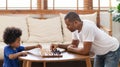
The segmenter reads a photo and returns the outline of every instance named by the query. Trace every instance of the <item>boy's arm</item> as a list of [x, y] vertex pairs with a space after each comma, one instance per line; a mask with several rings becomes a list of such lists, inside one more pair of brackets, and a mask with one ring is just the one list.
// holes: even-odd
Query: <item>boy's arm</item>
[[25, 50], [28, 50], [36, 48], [42, 48], [42, 46], [38, 44], [38, 45], [33, 46], [29, 46], [25, 47]]
[[[27, 52], [20, 52], [13, 54], [9, 54], [8, 58], [9, 56], [9, 59], [14, 59], [19, 57], [20, 56], [26, 56], [27, 54]], [[24, 47], [24, 50], [28, 50], [36, 48], [42, 48], [41, 45], [37, 44], [39, 45], [31, 46]]]
[[26, 56], [27, 54], [27, 52], [17, 52], [19, 53], [11, 54], [8, 56], [10, 60], [11, 59], [15, 59], [19, 57], [20, 56]]

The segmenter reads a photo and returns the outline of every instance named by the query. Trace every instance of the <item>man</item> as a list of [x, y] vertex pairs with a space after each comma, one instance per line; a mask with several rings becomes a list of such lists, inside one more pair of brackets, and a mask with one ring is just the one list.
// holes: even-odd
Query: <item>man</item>
[[[71, 44], [65, 44], [67, 45], [59, 44], [53, 44], [51, 45], [51, 49], [54, 49], [58, 47], [61, 48], [68, 49], [66, 50], [72, 52], [77, 53], [83, 55], [89, 55], [90, 52], [94, 52], [96, 56], [94, 60], [94, 67], [118, 67], [119, 59], [120, 51], [119, 44], [118, 40], [110, 36], [98, 28], [94, 22], [88, 20], [84, 20], [82, 21], [79, 16], [79, 15], [74, 12], [69, 12], [65, 17], [64, 19], [68, 29], [72, 32], [72, 35], [73, 39]], [[78, 48], [78, 45], [81, 41], [83, 44], [83, 48]]]

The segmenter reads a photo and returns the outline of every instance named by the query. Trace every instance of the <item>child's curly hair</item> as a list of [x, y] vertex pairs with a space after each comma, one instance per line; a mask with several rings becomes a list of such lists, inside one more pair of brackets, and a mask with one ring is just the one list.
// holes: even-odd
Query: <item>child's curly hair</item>
[[3, 37], [4, 42], [7, 44], [11, 44], [16, 41], [17, 38], [20, 38], [21, 34], [22, 36], [22, 32], [19, 28], [13, 27], [7, 27], [4, 32]]

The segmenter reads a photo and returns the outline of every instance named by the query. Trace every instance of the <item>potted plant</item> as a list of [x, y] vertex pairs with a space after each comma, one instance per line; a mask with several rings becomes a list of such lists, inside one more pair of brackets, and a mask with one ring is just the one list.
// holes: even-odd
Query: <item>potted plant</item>
[[112, 19], [114, 22], [119, 22], [120, 24], [120, 14], [116, 14], [118, 15], [114, 15]]
[[[119, 22], [120, 24], [120, 2], [116, 7], [116, 9], [111, 9], [111, 12], [109, 11], [111, 13], [113, 13], [113, 18], [111, 19], [115, 22]], [[116, 0], [119, 1], [120, 1], [120, 0]]]
[[117, 6], [117, 12], [120, 13], [120, 2]]

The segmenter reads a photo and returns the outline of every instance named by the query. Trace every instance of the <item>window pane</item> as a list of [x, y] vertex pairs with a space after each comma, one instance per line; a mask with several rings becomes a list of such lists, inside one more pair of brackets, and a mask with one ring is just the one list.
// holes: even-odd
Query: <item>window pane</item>
[[100, 0], [100, 7], [109, 7], [109, 1], [111, 0]]
[[109, 10], [109, 1], [111, 0], [100, 0], [100, 4], [101, 10]]
[[98, 0], [93, 0], [93, 7], [98, 7]]
[[118, 2], [115, 0], [111, 0], [112, 7], [116, 7], [117, 6], [119, 2]]
[[6, 9], [6, 0], [0, 0], [0, 9]]
[[93, 0], [93, 9], [98, 9], [98, 0]]
[[48, 0], [47, 4], [48, 2], [48, 9], [53, 9], [53, 0]]
[[79, 9], [83, 9], [84, 7], [84, 0], [78, 0], [78, 5]]
[[37, 0], [32, 0], [32, 9], [37, 9]]
[[[54, 0], [55, 2], [54, 6], [56, 10], [57, 9], [78, 9], [76, 8], [77, 6], [77, 0]], [[53, 0], [48, 0], [48, 9], [52, 7], [53, 7]]]
[[8, 0], [8, 9], [30, 9], [30, 0]]
[[55, 7], [59, 9], [63, 8], [66, 9], [76, 9], [77, 5], [75, 4], [77, 4], [77, 0], [55, 0]]
[[[109, 2], [110, 0], [100, 0], [100, 9], [103, 10], [109, 10], [110, 5]], [[99, 0], [93, 0], [93, 7], [94, 9], [98, 9], [98, 4]], [[111, 3], [112, 7], [115, 7], [116, 5], [116, 0], [111, 0]]]

